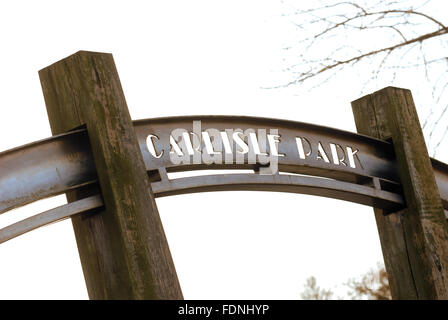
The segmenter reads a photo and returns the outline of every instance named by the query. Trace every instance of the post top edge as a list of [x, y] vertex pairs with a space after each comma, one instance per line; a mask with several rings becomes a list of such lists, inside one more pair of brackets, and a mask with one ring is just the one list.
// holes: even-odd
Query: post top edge
[[385, 87], [372, 93], [365, 95], [352, 101], [352, 105], [365, 99], [378, 94], [385, 94], [386, 92], [397, 91], [406, 91], [411, 92], [411, 90], [410, 89], [392, 86], [389, 86]]
[[96, 56], [101, 56], [99, 55], [108, 56], [112, 56], [112, 53], [102, 52], [91, 51], [85, 50], [80, 50], [78, 51], [47, 66], [39, 70], [39, 74], [43, 71], [53, 66], [69, 59], [71, 59], [77, 56], [87, 55]]

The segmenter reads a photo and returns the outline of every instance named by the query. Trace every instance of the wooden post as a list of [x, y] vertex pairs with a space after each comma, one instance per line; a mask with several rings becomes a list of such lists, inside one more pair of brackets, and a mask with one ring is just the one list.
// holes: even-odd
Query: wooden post
[[83, 125], [86, 126], [97, 171], [100, 191], [93, 188], [67, 194], [68, 202], [73, 201], [96, 192], [101, 192], [105, 205], [105, 209], [94, 215], [75, 216], [72, 220], [88, 291], [90, 299], [182, 299], [182, 294], [143, 160], [138, 144], [113, 58], [111, 54], [80, 51], [44, 69], [39, 72], [50, 124], [53, 134], [58, 134]]
[[388, 87], [352, 102], [352, 107], [358, 132], [367, 135], [392, 142], [394, 147], [401, 181], [407, 205], [406, 209], [385, 216], [381, 210], [374, 209], [386, 268], [388, 275], [393, 299], [448, 299], [448, 227], [438, 189], [413, 100], [410, 90]]

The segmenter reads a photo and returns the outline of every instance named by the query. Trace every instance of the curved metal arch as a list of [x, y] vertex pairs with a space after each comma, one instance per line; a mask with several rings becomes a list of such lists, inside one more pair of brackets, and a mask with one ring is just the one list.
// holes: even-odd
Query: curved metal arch
[[404, 206], [404, 201], [401, 195], [365, 186], [323, 178], [308, 176], [274, 175], [265, 175], [259, 176], [255, 174], [228, 174], [224, 175], [210, 175], [179, 178], [168, 181], [156, 182], [151, 185], [155, 196], [160, 197], [201, 192], [220, 191], [267, 191], [297, 193], [304, 194], [322, 196], [380, 208], [398, 208]]
[[[153, 179], [152, 184], [153, 191], [156, 197], [197, 192], [233, 190], [256, 190], [290, 192], [318, 195], [345, 200], [385, 209], [395, 208], [404, 205], [400, 191], [399, 180], [392, 144], [362, 135], [321, 126], [285, 120], [250, 117], [218, 116], [186, 116], [133, 121], [135, 131], [148, 172]], [[90, 148], [87, 133], [83, 128], [0, 153], [0, 213], [43, 198], [63, 193], [96, 182], [96, 171]], [[249, 174], [217, 175], [172, 179], [168, 179], [166, 172], [207, 169], [257, 169], [256, 165], [246, 163], [235, 165], [211, 164], [174, 165], [169, 158], [169, 136], [171, 131], [177, 128], [193, 131], [193, 121], [201, 121], [202, 130], [213, 128], [218, 130], [231, 129], [277, 129], [283, 142], [279, 147], [279, 152], [288, 155], [279, 159], [279, 168], [281, 172], [304, 174], [309, 176], [267, 175]], [[362, 165], [354, 168], [325, 162], [312, 161], [312, 153], [309, 159], [300, 159], [294, 147], [294, 138], [298, 136], [306, 137], [311, 143], [327, 144], [332, 143], [342, 146], [350, 146], [359, 150], [359, 160]], [[95, 196], [53, 209], [0, 230], [0, 242], [46, 224], [102, 206], [102, 202]], [[448, 211], [448, 165], [436, 160], [431, 159], [444, 207]], [[156, 148], [164, 153], [163, 157], [157, 158], [151, 156], [146, 145], [147, 134], [157, 134]]]
[[[145, 119], [134, 121], [134, 127], [144, 160], [148, 170], [153, 170], [163, 167], [170, 171], [179, 171], [201, 169], [221, 169], [222, 166], [214, 164], [207, 165], [201, 164], [184, 166], [172, 163], [169, 156], [170, 148], [169, 136], [174, 129], [181, 128], [194, 132], [194, 122], [200, 122], [201, 130], [214, 129], [223, 131], [230, 129], [277, 130], [281, 137], [282, 142], [279, 146], [279, 152], [287, 155], [278, 158], [280, 170], [293, 173], [309, 174], [313, 175], [318, 171], [318, 175], [345, 181], [356, 182], [364, 177], [377, 177], [385, 181], [400, 183], [392, 144], [378, 139], [354, 133], [323, 126], [287, 120], [242, 116], [183, 116], [149, 119]], [[363, 167], [338, 166], [323, 161], [317, 162], [313, 160], [317, 154], [317, 148], [313, 149], [312, 154], [305, 159], [300, 159], [296, 146], [295, 137], [305, 137], [313, 144], [321, 143], [326, 149], [332, 143], [344, 146], [352, 146], [359, 150], [359, 154]], [[157, 150], [164, 153], [160, 158], [151, 157], [146, 146], [146, 137], [152, 133], [160, 138], [155, 142]], [[247, 165], [239, 168], [253, 168]]]
[[[323, 196], [335, 199], [344, 200], [369, 206], [393, 209], [403, 207], [404, 203], [402, 196], [391, 192], [375, 189], [350, 183], [315, 177], [304, 177], [283, 175], [263, 176], [258, 177], [254, 174], [231, 174], [227, 175], [211, 175], [180, 178], [162, 182], [152, 182], [152, 189], [156, 197], [161, 197], [202, 192], [221, 191], [267, 191], [297, 193], [310, 195]], [[1, 243], [43, 226], [66, 219], [70, 216], [101, 208], [104, 204], [100, 195], [95, 195], [51, 209], [8, 226], [0, 230], [0, 243]]]
[[10, 225], [0, 230], [0, 243], [2, 243], [28, 232], [43, 226], [56, 222], [61, 221], [71, 216], [99, 208], [103, 206], [103, 202], [100, 195], [97, 195], [69, 203], [46, 211]]

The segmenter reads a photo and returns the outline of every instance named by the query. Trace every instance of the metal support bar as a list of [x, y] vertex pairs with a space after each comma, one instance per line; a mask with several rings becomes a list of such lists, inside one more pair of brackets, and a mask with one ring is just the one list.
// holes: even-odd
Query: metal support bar
[[0, 229], [0, 243], [2, 243], [28, 232], [43, 226], [59, 221], [61, 221], [71, 216], [82, 213], [85, 213], [91, 210], [99, 208], [103, 206], [103, 202], [100, 195], [96, 195], [60, 206], [30, 217], [15, 223], [4, 228]]
[[[254, 174], [227, 174], [225, 175], [208, 175], [153, 182], [152, 187], [154, 194], [159, 197], [199, 192], [244, 190], [249, 191], [269, 191], [288, 192], [322, 196], [349, 201], [366, 205], [391, 208], [404, 206], [404, 202], [401, 196], [393, 193], [364, 186], [338, 181], [313, 177], [304, 177], [284, 175], [269, 175], [261, 176]], [[40, 227], [63, 219], [73, 215], [83, 213], [102, 206], [101, 196], [97, 195], [61, 206], [36, 215], [0, 229], [0, 243], [4, 242]]]

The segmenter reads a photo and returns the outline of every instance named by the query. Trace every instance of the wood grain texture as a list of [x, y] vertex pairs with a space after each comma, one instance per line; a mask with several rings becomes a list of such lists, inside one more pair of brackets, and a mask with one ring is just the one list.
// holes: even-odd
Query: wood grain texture
[[88, 291], [90, 299], [182, 299], [182, 294], [167, 241], [151, 189], [149, 180], [139, 148], [114, 61], [111, 54], [80, 51], [44, 69], [39, 72], [50, 124], [53, 134], [65, 132], [82, 125], [86, 125], [100, 185], [67, 194], [68, 202], [99, 192], [94, 188], [99, 188], [105, 202], [105, 210], [97, 214], [76, 217], [72, 219]]
[[352, 102], [352, 107], [358, 132], [384, 140], [391, 140], [393, 144], [404, 194], [407, 205], [407, 209], [384, 216], [382, 210], [374, 209], [384, 258], [392, 293], [393, 299], [448, 299], [448, 227], [436, 181], [410, 90], [388, 87]]

